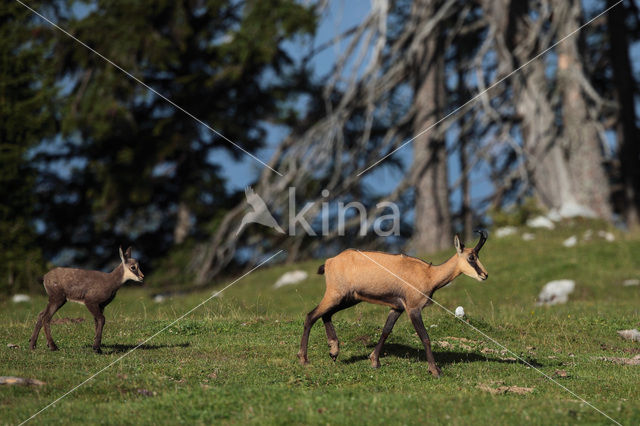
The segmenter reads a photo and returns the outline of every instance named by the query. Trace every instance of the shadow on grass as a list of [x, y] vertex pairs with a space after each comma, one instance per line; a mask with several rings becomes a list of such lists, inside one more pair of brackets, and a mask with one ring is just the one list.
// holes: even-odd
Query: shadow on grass
[[166, 348], [185, 348], [190, 346], [190, 343], [186, 342], [187, 343], [175, 344], [144, 344], [139, 346], [135, 344], [104, 344], [100, 347], [108, 354], [113, 354], [127, 352], [135, 348], [139, 350], [156, 350]]
[[[444, 365], [458, 363], [485, 362], [490, 362], [512, 364], [519, 364], [538, 368], [544, 366], [536, 360], [525, 357], [526, 363], [518, 359], [506, 359], [509, 355], [504, 358], [493, 357], [473, 352], [455, 351], [441, 351], [437, 349], [433, 351], [437, 365]], [[401, 344], [385, 344], [380, 357], [382, 359], [386, 357], [407, 358], [417, 358], [426, 363], [426, 354], [423, 348], [413, 347]], [[361, 355], [353, 356], [341, 362], [349, 364], [369, 360], [369, 353]], [[370, 345], [371, 349], [375, 346]]]

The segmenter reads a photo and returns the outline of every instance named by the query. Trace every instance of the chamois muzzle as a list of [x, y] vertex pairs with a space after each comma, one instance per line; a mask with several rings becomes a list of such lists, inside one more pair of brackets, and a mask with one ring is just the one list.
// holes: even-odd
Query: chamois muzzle
[[137, 281], [141, 283], [144, 281], [144, 275], [138, 264], [135, 270], [136, 271], [133, 271], [137, 278]]
[[488, 235], [487, 231], [483, 229], [478, 229], [474, 231], [480, 234], [480, 239], [476, 246], [475, 246], [473, 250], [476, 254], [480, 251], [487, 239]]

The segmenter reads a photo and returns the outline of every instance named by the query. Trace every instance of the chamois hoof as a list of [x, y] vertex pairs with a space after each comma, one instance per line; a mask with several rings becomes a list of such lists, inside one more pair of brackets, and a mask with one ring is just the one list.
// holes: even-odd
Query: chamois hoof
[[435, 368], [429, 367], [429, 372], [436, 378], [440, 378], [442, 375], [441, 369], [439, 367], [435, 366]]
[[95, 348], [95, 346], [93, 349], [94, 353], [98, 354], [102, 354], [103, 353], [100, 347]]
[[36, 345], [35, 344], [31, 344], [30, 347], [31, 350], [35, 350], [36, 349]]
[[309, 364], [309, 360], [308, 360], [307, 356], [304, 356], [300, 354], [297, 355], [300, 365], [305, 365]]
[[374, 353], [372, 353], [371, 355], [370, 353], [369, 360], [370, 358], [372, 368], [380, 368], [381, 365], [378, 358], [374, 356]]
[[328, 346], [330, 350], [329, 354], [333, 361], [335, 362], [339, 354], [340, 349], [339, 348], [339, 344], [338, 340], [329, 340], [328, 342]]

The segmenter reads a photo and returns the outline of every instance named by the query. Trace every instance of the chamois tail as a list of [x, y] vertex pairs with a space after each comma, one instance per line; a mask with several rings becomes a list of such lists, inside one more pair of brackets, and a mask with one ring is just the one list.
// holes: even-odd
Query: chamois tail
[[317, 274], [322, 275], [325, 273], [325, 265], [323, 264], [318, 267]]

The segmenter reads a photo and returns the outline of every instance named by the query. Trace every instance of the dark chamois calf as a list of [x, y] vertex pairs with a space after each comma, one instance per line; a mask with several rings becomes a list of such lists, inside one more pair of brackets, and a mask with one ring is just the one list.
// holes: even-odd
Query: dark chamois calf
[[43, 276], [43, 283], [49, 298], [47, 306], [38, 316], [34, 331], [30, 340], [30, 348], [35, 349], [40, 329], [44, 325], [48, 347], [53, 351], [58, 349], [51, 336], [50, 324], [53, 316], [67, 301], [71, 301], [84, 304], [94, 317], [95, 327], [95, 335], [93, 350], [97, 353], [101, 353], [101, 347], [102, 332], [105, 321], [103, 313], [104, 309], [114, 298], [119, 288], [128, 280], [142, 282], [144, 277], [137, 260], [131, 257], [131, 246], [123, 253], [120, 246], [119, 253], [122, 262], [110, 273], [70, 268], [55, 268]]

